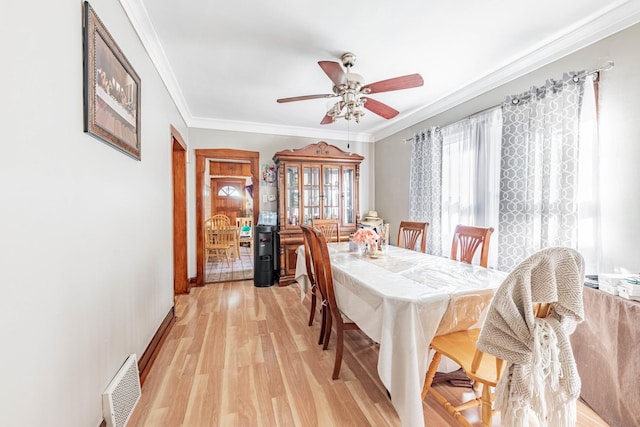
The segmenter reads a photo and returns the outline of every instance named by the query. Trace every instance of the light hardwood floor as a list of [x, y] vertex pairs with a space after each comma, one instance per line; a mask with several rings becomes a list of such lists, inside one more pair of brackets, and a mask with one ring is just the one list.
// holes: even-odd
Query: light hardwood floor
[[[400, 426], [399, 419], [376, 372], [378, 346], [359, 331], [346, 331], [345, 336], [345, 352], [339, 380], [331, 380], [335, 349], [335, 333], [327, 352], [317, 345], [319, 330], [319, 315], [312, 327], [307, 326], [309, 305], [308, 298], [301, 304], [299, 286], [256, 288], [251, 281], [237, 281], [204, 285], [176, 298], [176, 320], [143, 386], [141, 399], [128, 425], [154, 427], [265, 426]], [[453, 419], [428, 396], [424, 405], [426, 426], [454, 426]], [[579, 401], [577, 427], [595, 427], [608, 425]], [[442, 386], [447, 398], [469, 393], [469, 389]], [[474, 426], [480, 426], [479, 408], [473, 408], [465, 412], [472, 420]], [[494, 419], [494, 426], [500, 426], [498, 414]]]

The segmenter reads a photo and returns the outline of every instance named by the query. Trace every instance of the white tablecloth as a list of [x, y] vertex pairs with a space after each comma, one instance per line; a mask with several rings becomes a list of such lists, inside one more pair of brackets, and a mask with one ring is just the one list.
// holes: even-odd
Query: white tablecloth
[[[424, 426], [421, 394], [428, 363], [428, 346], [435, 334], [452, 296], [487, 292], [496, 289], [506, 277], [505, 273], [400, 248], [389, 246], [386, 253], [380, 258], [368, 258], [359, 253], [348, 252], [348, 243], [330, 243], [329, 247], [337, 302], [341, 310], [351, 319], [372, 339], [380, 344], [378, 367], [379, 377], [389, 391], [403, 426]], [[296, 280], [300, 285], [303, 298], [309, 287], [304, 258], [304, 246], [297, 250]]]

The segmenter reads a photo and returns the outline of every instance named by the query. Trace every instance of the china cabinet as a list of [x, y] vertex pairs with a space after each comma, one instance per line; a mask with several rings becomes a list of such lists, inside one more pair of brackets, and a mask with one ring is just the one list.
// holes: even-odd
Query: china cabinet
[[299, 149], [285, 150], [276, 153], [273, 158], [278, 172], [278, 204], [280, 256], [280, 285], [290, 284], [294, 279], [296, 264], [296, 250], [303, 242], [300, 224], [310, 225], [312, 219], [335, 219], [339, 221], [341, 234], [344, 238], [355, 231], [359, 214], [359, 184], [360, 164], [365, 158], [359, 155], [346, 152], [334, 146], [322, 141]]

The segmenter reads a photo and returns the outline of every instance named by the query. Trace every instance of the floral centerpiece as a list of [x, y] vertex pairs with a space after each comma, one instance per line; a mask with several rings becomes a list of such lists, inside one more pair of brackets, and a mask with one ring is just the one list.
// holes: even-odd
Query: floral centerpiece
[[356, 231], [353, 236], [354, 242], [361, 245], [364, 245], [364, 253], [372, 253], [376, 251], [378, 247], [378, 242], [380, 237], [373, 229], [369, 228], [361, 228]]

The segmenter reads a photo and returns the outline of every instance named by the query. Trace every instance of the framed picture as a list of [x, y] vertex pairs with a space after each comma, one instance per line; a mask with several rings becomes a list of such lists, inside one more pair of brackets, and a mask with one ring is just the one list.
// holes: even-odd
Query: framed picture
[[141, 160], [140, 115], [140, 79], [87, 1], [84, 1], [84, 131], [136, 159]]

